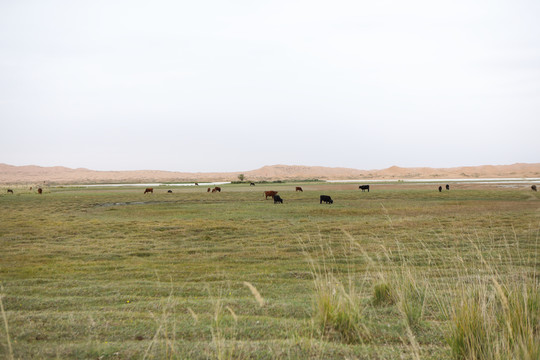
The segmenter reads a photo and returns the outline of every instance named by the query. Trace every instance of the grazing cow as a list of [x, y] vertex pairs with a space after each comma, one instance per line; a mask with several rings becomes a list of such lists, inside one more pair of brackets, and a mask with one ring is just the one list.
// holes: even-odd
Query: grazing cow
[[221, 192], [221, 188], [216, 186], [214, 189], [215, 191], [220, 192]]
[[370, 186], [368, 185], [360, 185], [359, 188], [360, 189], [362, 190], [363, 193], [366, 189], [369, 193], [370, 189]]
[[440, 191], [438, 192], [442, 192], [442, 186], [439, 186], [438, 190]]
[[255, 186], [255, 183], [251, 182], [250, 181], [250, 186]]
[[269, 198], [267, 197], [271, 197], [274, 198], [278, 192], [276, 191], [264, 191], [265, 199], [265, 200]]
[[172, 190], [168, 190], [168, 193], [173, 193], [173, 191]]
[[42, 189], [40, 188], [38, 188], [37, 192], [38, 190], [38, 194], [42, 194]]
[[13, 194], [13, 190], [11, 189], [7, 189], [7, 193], [9, 193]]
[[322, 204], [324, 202], [328, 204], [333, 204], [333, 201], [330, 196], [325, 195], [321, 195], [320, 198], [320, 204]]
[[536, 185], [532, 185], [531, 188], [533, 191], [537, 191], [537, 189]]
[[213, 193], [215, 193], [217, 190], [215, 188], [210, 191]]
[[450, 190], [450, 188], [449, 184], [446, 184], [446, 190]]
[[280, 203], [283, 204], [283, 200], [279, 195], [275, 195], [274, 198], [274, 204]]
[[207, 190], [207, 192], [210, 192], [211, 190], [210, 186]]
[[199, 186], [200, 185], [196, 182], [195, 181], [195, 186]]
[[295, 191], [298, 191], [303, 192], [303, 189], [300, 187], [296, 187]]
[[144, 194], [148, 193], [152, 193], [153, 195], [153, 188], [146, 188], [144, 192]]

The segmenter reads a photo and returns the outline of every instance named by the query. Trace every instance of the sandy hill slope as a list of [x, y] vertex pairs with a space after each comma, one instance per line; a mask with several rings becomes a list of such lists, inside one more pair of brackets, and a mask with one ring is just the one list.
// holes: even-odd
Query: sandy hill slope
[[256, 181], [322, 179], [320, 180], [377, 179], [413, 179], [482, 178], [503, 178], [540, 177], [540, 163], [530, 164], [518, 163], [511, 165], [492, 165], [446, 168], [431, 168], [427, 167], [413, 168], [406, 168], [394, 166], [380, 170], [362, 170], [346, 168], [290, 165], [281, 165], [265, 166], [259, 169], [242, 172], [212, 173], [192, 173], [151, 170], [131, 171], [98, 171], [81, 168], [74, 169], [64, 167], [14, 166], [0, 163], [0, 184], [77, 184], [100, 183], [129, 183], [209, 181], [236, 181], [240, 173], [244, 174], [247, 180]]

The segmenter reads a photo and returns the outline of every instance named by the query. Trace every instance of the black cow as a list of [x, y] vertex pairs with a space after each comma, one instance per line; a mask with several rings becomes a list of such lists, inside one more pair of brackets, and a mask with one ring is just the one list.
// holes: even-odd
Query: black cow
[[320, 198], [320, 204], [322, 204], [324, 202], [328, 204], [333, 204], [333, 201], [330, 196], [325, 195], [321, 195]]
[[168, 193], [173, 193], [173, 191], [172, 190], [168, 190]]
[[438, 190], [440, 191], [438, 192], [442, 192], [442, 186], [439, 186]]
[[363, 190], [362, 191], [363, 193], [366, 189], [369, 193], [370, 186], [368, 185], [361, 185], [360, 184], [359, 189]]
[[250, 186], [255, 186], [255, 183], [251, 182], [250, 181]]
[[274, 204], [280, 203], [283, 204], [283, 200], [279, 195], [275, 195], [274, 198]]
[[7, 193], [9, 193], [13, 194], [14, 193], [12, 189], [7, 189]]
[[450, 188], [449, 184], [446, 184], [446, 190], [450, 190]]
[[537, 191], [537, 189], [536, 185], [532, 185], [531, 188], [533, 191]]

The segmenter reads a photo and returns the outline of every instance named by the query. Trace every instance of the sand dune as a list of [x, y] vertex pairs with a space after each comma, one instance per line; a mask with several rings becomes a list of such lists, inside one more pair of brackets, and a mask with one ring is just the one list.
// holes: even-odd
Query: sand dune
[[233, 181], [238, 180], [238, 175], [242, 173], [247, 180], [258, 181], [319, 179], [323, 180], [372, 179], [407, 179], [490, 178], [503, 178], [540, 177], [540, 163], [530, 164], [520, 163], [509, 165], [492, 165], [446, 168], [431, 168], [427, 167], [409, 168], [394, 166], [386, 169], [376, 170], [363, 170], [347, 168], [291, 165], [279, 165], [265, 166], [259, 169], [241, 172], [211, 173], [195, 173], [152, 170], [128, 171], [98, 171], [81, 168], [73, 169], [64, 167], [14, 166], [0, 163], [0, 184], [77, 184], [100, 183], [128, 183], [204, 181]]

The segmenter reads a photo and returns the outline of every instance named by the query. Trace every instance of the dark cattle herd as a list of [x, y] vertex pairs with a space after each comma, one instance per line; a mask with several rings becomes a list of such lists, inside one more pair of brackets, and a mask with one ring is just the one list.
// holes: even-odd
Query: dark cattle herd
[[[274, 200], [274, 204], [283, 204], [283, 199], [278, 195], [278, 191], [264, 191], [265, 201], [270, 197]], [[327, 204], [333, 204], [333, 201], [330, 196], [326, 195], [320, 195], [320, 204], [324, 203]], [[209, 187], [207, 188], [207, 192], [213, 192], [211, 193], [221, 192], [222, 188], [216, 185], [213, 189]], [[365, 190], [370, 191], [370, 185], [360, 185], [358, 188], [364, 192]], [[153, 195], [154, 189], [150, 187], [144, 189], [144, 194], [152, 193]], [[295, 188], [295, 192], [303, 192], [302, 187], [296, 186]], [[42, 188], [38, 186], [37, 193], [42, 195], [43, 191]], [[537, 192], [537, 186], [533, 184], [531, 187], [531, 190]], [[8, 194], [14, 194], [13, 190], [8, 188], [7, 191]], [[446, 183], [445, 188], [446, 190], [450, 190], [450, 185]], [[443, 188], [442, 186], [438, 186], [438, 191], [442, 192]], [[249, 186], [255, 186], [255, 183], [251, 182]], [[168, 189], [167, 193], [171, 194], [173, 191]], [[199, 185], [197, 182], [195, 185]], [[30, 187], [30, 191], [33, 189]]]

